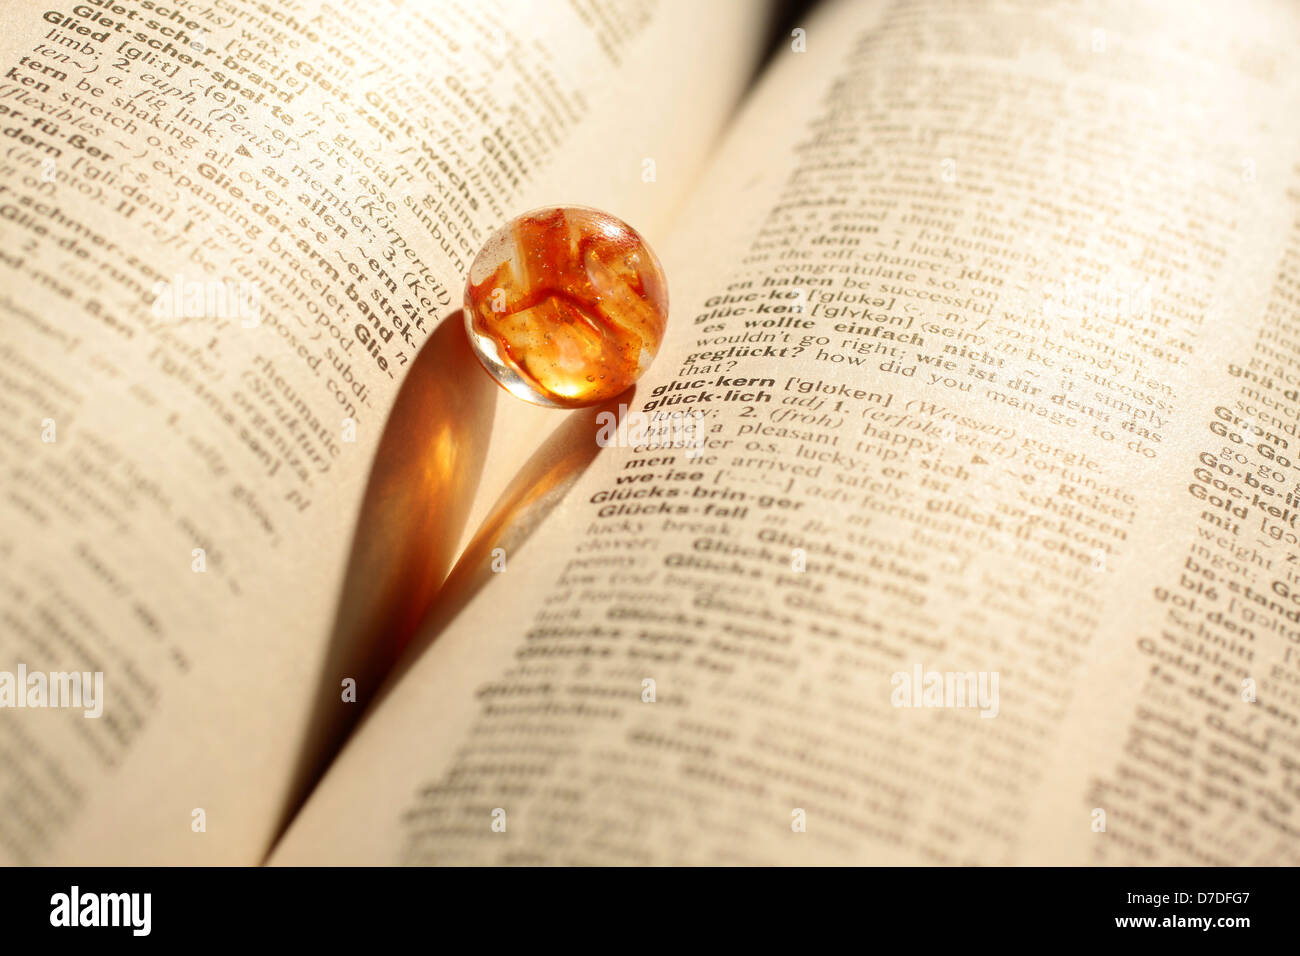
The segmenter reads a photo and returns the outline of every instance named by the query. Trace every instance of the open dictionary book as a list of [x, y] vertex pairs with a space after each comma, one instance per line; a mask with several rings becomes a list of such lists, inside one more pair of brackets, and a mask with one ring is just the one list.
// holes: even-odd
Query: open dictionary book
[[[1300, 12], [1289, 2], [828, 2], [794, 14], [757, 3], [587, 0], [541, 3], [88, 0], [51, 9], [9, 3], [0, 15], [0, 857], [11, 864], [974, 863], [1300, 863], [1300, 259]], [[662, 259], [673, 301], [665, 346], [645, 378], [616, 404], [568, 413], [525, 405], [498, 389], [468, 350], [459, 309], [468, 265], [489, 233], [525, 209], [569, 203], [605, 209], [639, 229]]]

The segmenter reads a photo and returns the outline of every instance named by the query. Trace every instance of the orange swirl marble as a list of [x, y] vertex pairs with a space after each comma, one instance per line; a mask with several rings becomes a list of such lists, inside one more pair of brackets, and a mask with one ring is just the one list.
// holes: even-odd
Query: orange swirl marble
[[536, 210], [517, 217], [489, 238], [471, 266], [465, 294], [465, 327], [479, 360], [502, 387], [528, 401], [553, 407], [574, 408], [602, 402], [623, 392], [645, 372], [662, 344], [668, 313], [667, 284], [657, 257], [636, 231], [612, 215], [582, 207], [557, 207]]

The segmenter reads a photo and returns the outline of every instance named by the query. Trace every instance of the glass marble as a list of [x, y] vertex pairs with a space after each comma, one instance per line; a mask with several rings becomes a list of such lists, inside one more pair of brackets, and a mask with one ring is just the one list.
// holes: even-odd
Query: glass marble
[[598, 403], [622, 393], [646, 371], [662, 344], [668, 316], [667, 283], [657, 257], [639, 234], [620, 219], [595, 209], [571, 206], [537, 209], [515, 218], [490, 237], [469, 268], [464, 313], [467, 333], [481, 363], [502, 387], [526, 401], [551, 407], [574, 408]]

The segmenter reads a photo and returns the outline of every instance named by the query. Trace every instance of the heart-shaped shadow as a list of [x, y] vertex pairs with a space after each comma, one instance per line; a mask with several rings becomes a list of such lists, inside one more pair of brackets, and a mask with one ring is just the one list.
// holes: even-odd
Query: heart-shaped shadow
[[379, 698], [399, 682], [401, 676], [502, 567], [497, 558], [513, 562], [546, 516], [558, 505], [601, 450], [597, 438], [605, 414], [611, 414], [615, 432], [625, 410], [632, 405], [636, 390], [635, 386], [603, 404], [570, 412], [562, 425], [547, 438], [505, 489], [448, 576], [433, 606], [388, 680]]
[[[288, 821], [369, 702], [424, 617], [450, 567], [482, 475], [499, 388], [482, 369], [468, 342], [460, 310], [443, 320], [419, 350], [398, 393], [378, 445], [353, 538], [350, 556], [313, 708], [281, 823]], [[347, 699], [344, 681], [354, 680], [355, 698]]]

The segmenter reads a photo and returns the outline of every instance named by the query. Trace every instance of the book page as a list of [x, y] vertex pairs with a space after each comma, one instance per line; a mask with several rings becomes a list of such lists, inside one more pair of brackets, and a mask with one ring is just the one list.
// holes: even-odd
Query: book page
[[[527, 208], [584, 199], [659, 237], [731, 113], [758, 55], [764, 18], [749, 4], [579, 0], [536, 9], [517, 3], [409, 3], [92, 0], [51, 10], [9, 4], [0, 17], [0, 367], [5, 445], [0, 517], [0, 703], [0, 736], [0, 861], [19, 863], [258, 862], [291, 799], [296, 762], [311, 727], [358, 510], [388, 413], [405, 378], [412, 374], [425, 419], [397, 435], [410, 443], [384, 458], [425, 480], [409, 522], [389, 532], [427, 537], [421, 581], [436, 583], [450, 563], [484, 459], [497, 387], [461, 355], [420, 349], [442, 318], [458, 316], [467, 266], [490, 231]], [[49, 707], [50, 695], [27, 692], [56, 672], [85, 675], [85, 708]], [[335, 679], [332, 702], [359, 708]], [[375, 566], [375, 591], [391, 569]]]
[[[1296, 483], [1295, 235], [1298, 92], [1286, 59], [1300, 37], [1295, 8], [1282, 3], [1166, 3], [832, 3], [796, 33], [753, 96], [663, 253], [675, 296], [668, 343], [627, 413], [701, 413], [703, 429], [689, 449], [605, 446], [498, 574], [458, 567], [451, 580], [481, 585], [397, 682], [334, 764], [272, 857], [272, 863], [883, 863], [1202, 862], [1295, 862], [1296, 668], [1292, 572]], [[506, 519], [484, 529], [512, 541]], [[575, 441], [597, 441], [593, 418]], [[486, 539], [465, 560], [487, 561]]]

